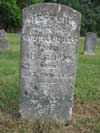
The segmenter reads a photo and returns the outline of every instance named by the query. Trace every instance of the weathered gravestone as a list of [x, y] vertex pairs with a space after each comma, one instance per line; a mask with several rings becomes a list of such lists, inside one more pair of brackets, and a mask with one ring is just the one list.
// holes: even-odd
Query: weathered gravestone
[[21, 67], [20, 90], [20, 112], [23, 118], [31, 120], [42, 118], [50, 118], [64, 122], [71, 119], [72, 111], [72, 106], [74, 90], [75, 77], [77, 60], [77, 51], [79, 40], [80, 18], [80, 14], [76, 11], [68, 7], [58, 4], [52, 4], [41, 4], [29, 7], [24, 9], [23, 14], [23, 27], [22, 31], [21, 54]]
[[86, 33], [86, 35], [84, 47], [84, 54], [89, 55], [95, 55], [97, 43], [97, 37], [96, 33], [91, 32], [87, 32], [89, 33]]
[[6, 32], [2, 29], [0, 31], [0, 50], [8, 49], [8, 40], [6, 36]]

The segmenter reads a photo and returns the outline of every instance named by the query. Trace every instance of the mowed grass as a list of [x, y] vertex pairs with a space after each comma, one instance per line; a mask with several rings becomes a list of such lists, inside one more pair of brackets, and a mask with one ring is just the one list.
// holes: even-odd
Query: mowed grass
[[19, 40], [19, 36], [16, 34], [8, 34], [9, 45], [9, 49], [5, 51], [0, 51], [0, 108], [4, 110], [14, 110], [18, 109], [18, 100], [19, 84], [19, 56], [20, 52], [19, 51], [20, 47]]
[[[65, 131], [69, 133], [77, 133], [82, 130], [86, 131], [86, 133], [89, 133], [89, 131], [95, 133], [99, 133], [100, 129], [100, 116], [99, 118], [100, 112], [100, 42], [98, 45], [96, 49], [96, 55], [94, 56], [87, 56], [83, 54], [84, 42], [84, 38], [80, 38], [80, 45], [78, 51], [78, 56], [77, 73], [75, 89], [74, 103], [73, 116], [73, 124]], [[8, 112], [12, 113], [13, 115], [13, 112], [18, 112], [19, 92], [19, 72], [20, 52], [20, 39], [18, 34], [16, 34], [12, 33], [8, 34], [9, 45], [9, 49], [5, 51], [0, 51], [0, 109], [4, 116], [5, 120], [7, 115], [8, 118]], [[19, 129], [18, 127], [14, 126], [10, 120], [9, 121], [13, 126], [9, 128], [7, 127], [9, 129], [13, 127]], [[5, 129], [7, 125], [4, 124]], [[54, 133], [59, 133], [57, 132], [51, 132]], [[31, 132], [26, 131], [26, 132], [31, 133]], [[45, 133], [46, 132], [41, 132], [41, 133]], [[1, 120], [1, 116], [0, 114], [0, 118]], [[21, 130], [21, 126], [19, 126], [20, 128]], [[24, 124], [27, 125], [27, 124], [28, 123]], [[2, 132], [4, 131], [3, 129]]]
[[83, 54], [84, 48], [84, 38], [81, 38], [80, 41], [80, 45], [78, 53], [78, 61], [77, 76], [76, 83], [75, 96], [83, 101], [87, 101], [91, 102], [95, 101], [99, 102], [100, 100], [100, 43], [99, 43], [100, 41], [98, 40], [98, 45], [96, 49], [96, 55], [94, 56], [88, 56]]

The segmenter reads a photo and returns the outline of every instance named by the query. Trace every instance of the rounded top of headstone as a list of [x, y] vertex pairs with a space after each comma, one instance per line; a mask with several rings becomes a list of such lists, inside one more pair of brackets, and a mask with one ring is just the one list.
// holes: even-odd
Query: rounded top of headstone
[[81, 16], [80, 12], [76, 11], [76, 10], [64, 5], [55, 3], [42, 3], [38, 4], [32, 5], [23, 9], [23, 12], [27, 12], [25, 11], [30, 10], [34, 11], [34, 14], [38, 13], [37, 14], [39, 13], [37, 12], [41, 12], [43, 15], [43, 12], [48, 12], [49, 10], [49, 14], [54, 14], [55, 15], [59, 13], [59, 15], [63, 13], [62, 12], [74, 13], [78, 15], [80, 18]]
[[88, 32], [87, 31], [86, 36], [93, 36], [97, 37], [97, 34], [93, 32]]

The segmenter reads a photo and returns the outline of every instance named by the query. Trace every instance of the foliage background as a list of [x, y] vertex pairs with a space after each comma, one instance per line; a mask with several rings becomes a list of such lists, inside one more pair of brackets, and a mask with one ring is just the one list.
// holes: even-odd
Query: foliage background
[[21, 28], [21, 19], [22, 9], [27, 6], [33, 4], [45, 2], [59, 3], [62, 4], [69, 6], [77, 10], [82, 14], [81, 31], [81, 35], [85, 35], [86, 32], [96, 32], [100, 37], [100, 0], [0, 0], [0, 28], [4, 28], [6, 31], [13, 32], [19, 31]]

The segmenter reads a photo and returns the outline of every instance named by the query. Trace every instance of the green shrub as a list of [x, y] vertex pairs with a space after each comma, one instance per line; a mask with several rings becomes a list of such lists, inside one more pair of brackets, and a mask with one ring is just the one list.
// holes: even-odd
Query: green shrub
[[2, 28], [6, 30], [7, 31], [12, 32], [16, 31], [20, 28], [21, 22], [21, 12], [19, 8], [15, 5], [10, 5], [12, 4], [5, 2], [7, 3], [4, 2], [0, 4], [0, 30]]

